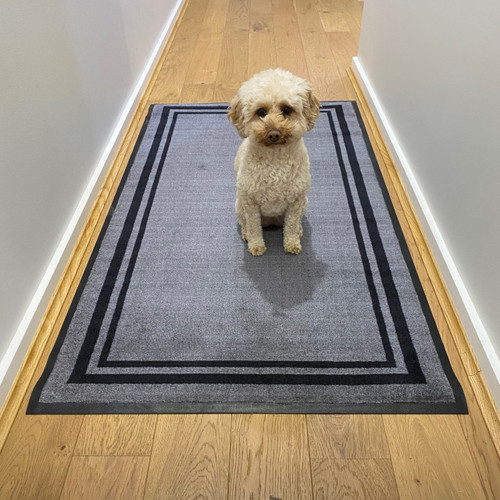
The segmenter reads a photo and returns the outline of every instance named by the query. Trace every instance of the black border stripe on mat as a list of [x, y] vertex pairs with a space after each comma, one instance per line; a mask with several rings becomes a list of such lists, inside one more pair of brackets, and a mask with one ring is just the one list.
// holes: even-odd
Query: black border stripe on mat
[[[215, 361], [201, 360], [191, 361], [137, 360], [115, 361], [106, 359], [109, 354], [128, 286], [129, 280], [125, 279], [119, 294], [119, 300], [114, 312], [112, 323], [106, 334], [106, 339], [103, 350], [99, 358], [98, 367], [125, 368], [138, 367], [142, 368], [149, 367], [291, 367], [326, 368], [366, 368], [395, 367], [395, 361], [385, 327], [385, 323], [377, 317], [382, 342], [386, 356], [386, 361], [351, 361], [347, 362], [319, 361], [261, 361], [219, 360]], [[149, 193], [148, 206], [150, 207], [154, 199], [158, 179], [161, 174], [169, 147], [171, 138], [176, 121], [177, 115], [184, 113], [175, 111], [169, 129], [167, 142], [164, 147], [155, 182]], [[145, 210], [140, 223], [141, 229], [134, 244], [134, 253], [129, 262], [126, 274], [129, 278], [132, 274], [141, 241], [141, 235], [147, 223], [149, 210]], [[82, 359], [87, 361], [87, 366], [81, 366], [73, 372], [75, 376], [70, 379], [72, 383], [91, 381], [88, 377], [81, 378], [86, 373], [90, 357], [84, 355]], [[367, 282], [374, 284], [362, 238], [358, 240], [359, 249], [367, 276]], [[381, 310], [374, 286], [370, 290], [374, 311]], [[86, 335], [92, 339], [96, 331], [89, 329]], [[98, 315], [106, 313], [101, 309], [97, 311], [97, 305], [93, 315]], [[335, 130], [330, 130], [338, 146], [338, 140]], [[135, 218], [139, 209], [139, 203], [137, 203], [133, 212]], [[140, 183], [136, 189], [144, 191], [145, 185]], [[350, 197], [350, 189], [347, 184], [346, 197]], [[123, 258], [126, 250], [122, 249], [118, 254]], [[142, 196], [135, 194], [134, 199], [141, 200]], [[355, 209], [351, 202], [350, 207], [351, 211]], [[91, 340], [86, 345], [95, 345]], [[357, 220], [357, 216], [353, 213], [353, 220]], [[107, 287], [112, 288], [113, 282]], [[132, 229], [127, 229], [128, 235]], [[341, 109], [341, 105], [334, 108]], [[114, 375], [108, 373], [109, 378]], [[124, 242], [121, 238], [119, 244]], [[327, 115], [331, 111], [325, 111]], [[126, 231], [124, 226], [122, 232]]]
[[124, 255], [133, 230], [134, 224], [143, 195], [156, 158], [168, 119], [170, 109], [166, 106], [162, 111], [159, 123], [143, 169], [132, 201], [112, 258], [105, 280], [97, 301], [96, 306], [89, 325], [85, 339], [76, 361], [74, 369], [69, 380], [70, 383], [77, 383], [84, 375], [90, 361], [90, 357], [97, 342], [100, 330], [114, 289], [114, 285], [119, 272]]
[[[87, 373], [90, 356], [86, 354], [78, 357], [77, 362], [81, 364], [75, 367], [69, 381], [71, 383], [137, 383], [138, 377], [144, 381], [148, 380], [152, 383], [209, 383], [210, 378], [207, 373], [197, 373], [173, 374], [169, 373], [149, 374], [91, 374]], [[121, 231], [126, 237], [120, 237], [115, 252], [123, 260], [125, 248], [118, 251], [118, 245], [127, 245], [133, 228], [126, 228], [127, 221], [130, 226], [136, 218], [146, 185], [147, 183], [143, 182], [138, 184], [132, 205], [129, 210], [129, 216]], [[416, 370], [410, 371], [407, 366], [408, 373], [401, 374], [397, 373], [370, 375], [373, 384], [401, 383], [425, 383], [425, 378]], [[350, 162], [356, 162], [351, 168], [357, 168], [357, 190], [361, 193], [360, 197], [364, 196], [363, 200], [364, 206], [363, 211], [367, 226], [373, 218], [373, 214], [354, 149], [351, 141], [349, 149], [349, 144], [345, 144]], [[318, 377], [318, 385], [323, 384], [321, 377], [330, 377], [331, 383], [339, 383], [342, 379], [345, 385], [359, 384], [363, 386], [366, 382], [365, 374], [309, 375], [296, 375], [296, 380], [301, 380], [303, 384], [310, 384], [311, 378]], [[149, 195], [148, 206], [152, 204], [159, 178], [162, 172], [178, 114], [183, 112], [175, 111], [169, 128], [168, 135], [157, 170], [155, 181]], [[222, 378], [217, 374], [213, 374], [219, 383], [260, 384], [263, 374], [249, 374], [225, 373]], [[100, 357], [100, 367], [131, 367], [130, 361], [105, 361], [115, 334], [111, 328], [107, 333], [104, 353]], [[230, 361], [224, 360], [225, 367], [243, 366], [248, 367], [261, 367], [267, 363], [272, 367], [284, 367], [284, 362], [240, 361]], [[320, 362], [319, 366], [314, 362], [297, 362], [289, 361], [285, 362], [287, 367], [294, 367], [339, 368], [338, 362]], [[153, 144], [154, 153], [148, 159], [141, 174], [141, 178], [149, 178], [151, 167], [158, 152], [158, 148]], [[90, 347], [94, 348], [98, 336], [95, 329], [89, 327], [84, 345], [86, 349]], [[342, 362], [341, 367], [374, 367], [368, 362]], [[176, 361], [155, 361], [151, 362], [156, 366], [180, 366]], [[381, 254], [379, 268], [384, 266], [388, 267], [387, 260], [383, 247], [377, 251]], [[151, 367], [150, 361], [144, 361], [132, 360], [133, 367]], [[371, 237], [372, 244], [380, 241], [377, 226], [372, 224], [372, 231], [375, 235]], [[342, 123], [339, 119], [344, 141], [349, 137], [350, 132], [346, 123], [342, 127]], [[97, 303], [93, 317], [104, 315], [106, 311]], [[113, 316], [112, 327], [117, 325], [121, 307], [117, 307]], [[207, 361], [188, 361], [189, 365], [194, 367], [207, 366]], [[126, 294], [127, 282], [125, 279], [119, 296], [123, 302]], [[387, 355], [388, 335], [383, 336], [383, 330], [380, 330], [381, 338]], [[362, 238], [358, 241], [360, 256], [366, 255]], [[145, 228], [149, 211], [145, 210], [140, 226]], [[126, 274], [131, 276], [135, 260], [132, 258], [129, 262], [129, 266]], [[395, 364], [391, 349], [388, 354], [393, 358], [385, 362], [385, 366], [394, 366]], [[373, 283], [369, 266], [364, 266], [365, 272], [369, 271], [366, 280]], [[134, 244], [137, 255], [141, 240], [139, 231], [138, 238]], [[409, 332], [407, 327], [398, 338], [405, 340], [404, 335], [409, 339]], [[265, 374], [266, 380], [275, 375], [277, 380], [281, 380], [280, 374], [275, 374]], [[341, 112], [343, 118], [342, 105], [335, 105], [334, 108], [337, 114]], [[372, 293], [371, 295], [375, 308], [378, 301], [378, 297]], [[337, 145], [338, 137], [335, 129], [330, 128]], [[393, 296], [388, 296], [388, 300], [394, 297], [395, 287], [393, 281], [391, 291]], [[340, 167], [345, 169], [341, 153], [339, 157]], [[107, 289], [112, 291], [115, 277], [108, 285]], [[208, 366], [222, 366], [220, 362], [214, 364], [210, 361]], [[411, 363], [420, 369], [417, 359]], [[331, 111], [325, 111], [329, 116], [332, 125]], [[385, 277], [392, 282], [392, 273]], [[191, 114], [196, 114], [196, 110], [190, 108]], [[407, 363], [410, 354], [403, 357]], [[354, 208], [354, 204], [349, 204], [351, 212]], [[357, 218], [354, 212], [352, 216], [354, 222]], [[180, 364], [185, 367], [186, 360]], [[350, 189], [345, 194], [349, 197]], [[120, 259], [117, 268], [122, 264]], [[162, 128], [162, 136], [166, 124]], [[290, 385], [294, 383], [290, 377]], [[377, 254], [375, 247], [373, 252]], [[103, 324], [101, 318], [99, 324]], [[110, 278], [108, 273], [106, 279]], [[147, 175], [143, 172], [147, 170]], [[381, 362], [376, 362], [378, 366]], [[385, 328], [385, 324], [381, 325]]]
[[[136, 238], [123, 283], [118, 297], [117, 304], [113, 313], [112, 319], [100, 357], [98, 366], [102, 366], [109, 355], [124, 304], [126, 295], [128, 290], [145, 231], [161, 175], [177, 120], [178, 113], [174, 113], [166, 141], [157, 170], [150, 192], [146, 207], [141, 220], [139, 231]], [[140, 206], [140, 200], [139, 199], [135, 209], [136, 216]]]
[[[128, 264], [126, 274], [127, 278], [122, 284], [116, 309], [113, 316], [113, 320], [106, 334], [106, 339], [97, 366], [101, 368], [106, 368], [187, 367], [245, 367], [252, 368], [272, 367], [281, 368], [285, 367], [308, 368], [369, 368], [396, 367], [394, 356], [387, 333], [376, 290], [373, 283], [373, 278], [361, 234], [358, 239], [358, 245], [375, 313], [383, 347], [386, 357], [386, 361], [307, 361], [289, 360], [285, 361], [277, 360], [268, 361], [228, 360], [108, 360], [109, 355], [128, 287], [129, 282], [132, 275], [141, 241], [141, 231], [137, 237], [134, 253]], [[163, 169], [165, 157], [168, 152], [170, 140], [167, 140], [158, 169]], [[157, 182], [149, 192], [148, 207], [152, 204], [155, 197]], [[178, 114], [184, 114], [180, 112], [174, 112], [169, 132], [170, 138]], [[142, 228], [146, 227], [149, 210], [146, 210], [140, 223]], [[353, 203], [349, 204], [353, 220], [359, 224]], [[335, 130], [331, 128], [332, 134], [337, 144], [341, 162], [341, 155]], [[349, 183], [345, 186], [347, 198], [351, 197]], [[87, 372], [85, 367], [80, 373]], [[328, 115], [331, 111], [323, 111]], [[93, 335], [89, 330], [88, 335]], [[122, 257], [125, 252], [121, 252]]]
[[[373, 275], [368, 257], [366, 248], [361, 231], [360, 224], [353, 198], [342, 153], [339, 139], [332, 116], [331, 111], [326, 111], [331, 131], [340, 171], [349, 208], [354, 231], [365, 274], [367, 285], [369, 291], [373, 309], [381, 337], [387, 360], [395, 366], [394, 354], [391, 346], [376, 287], [374, 282]], [[351, 154], [353, 153], [346, 147], [348, 154], [349, 160], [352, 161]], [[364, 210], [365, 222], [368, 227], [369, 221], [366, 217], [366, 211]], [[369, 204], [369, 200], [363, 199], [360, 202]], [[337, 107], [335, 110], [338, 116]], [[342, 130], [343, 134], [346, 131]], [[373, 246], [373, 239], [371, 241]]]
[[[366, 188], [350, 133], [342, 107], [335, 108], [342, 133], [353, 177], [360, 201], [366, 225], [384, 289], [386, 294], [387, 301], [408, 372], [414, 377], [415, 383], [425, 383], [425, 377], [421, 369], [416, 351], [414, 347], [398, 294], [384, 247], [380, 235], [377, 224]], [[330, 123], [334, 137], [337, 137], [330, 114]], [[341, 153], [339, 149], [339, 160], [344, 168]]]

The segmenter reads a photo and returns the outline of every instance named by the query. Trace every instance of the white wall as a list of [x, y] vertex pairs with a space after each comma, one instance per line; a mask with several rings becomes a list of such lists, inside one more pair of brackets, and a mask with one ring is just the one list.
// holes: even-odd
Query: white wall
[[[482, 347], [475, 342], [478, 351], [485, 347], [491, 363], [497, 363], [500, 352], [500, 63], [500, 2], [496, 0], [473, 2], [466, 0], [376, 0], [365, 1], [358, 60], [401, 149], [430, 210], [452, 259], [468, 294], [478, 315], [476, 324], [484, 324]], [[472, 323], [462, 314], [465, 326]], [[498, 387], [489, 387], [498, 393]]]
[[[5, 0], [0, 7], [0, 356], [3, 361], [0, 382], [10, 362], [4, 355], [13, 343], [14, 335], [24, 335], [19, 326], [32, 300], [52, 258], [103, 155], [119, 125], [125, 109], [138, 90], [154, 51], [165, 37], [181, 4], [182, 0], [88, 0], [79, 2], [68, 0]], [[28, 339], [36, 325], [29, 324]], [[50, 297], [45, 296], [43, 306]]]

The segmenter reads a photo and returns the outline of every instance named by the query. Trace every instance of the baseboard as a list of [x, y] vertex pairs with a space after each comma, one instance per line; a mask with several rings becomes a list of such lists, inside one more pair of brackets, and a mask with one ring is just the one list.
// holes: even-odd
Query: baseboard
[[136, 109], [178, 18], [182, 11], [182, 7], [186, 0], [178, 0], [162, 31], [147, 63], [134, 88], [125, 104], [113, 130], [111, 136], [88, 184], [47, 268], [39, 285], [0, 363], [0, 409], [4, 406], [11, 388], [35, 335], [37, 328], [40, 323], [47, 308], [71, 253], [82, 230], [108, 170], [114, 159], [129, 126]]
[[450, 254], [423, 194], [413, 174], [411, 167], [400, 146], [396, 135], [363, 67], [359, 58], [354, 57], [351, 68], [366, 98], [394, 162], [397, 167], [405, 188], [412, 203], [437, 264], [482, 372], [496, 405], [500, 409], [500, 361], [489, 338], [482, 322], [474, 306], [456, 266]]

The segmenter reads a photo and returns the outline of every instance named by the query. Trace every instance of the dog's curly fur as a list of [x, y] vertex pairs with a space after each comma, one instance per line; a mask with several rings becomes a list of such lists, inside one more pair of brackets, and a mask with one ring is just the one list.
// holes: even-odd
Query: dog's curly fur
[[271, 69], [260, 72], [242, 84], [237, 94], [231, 102], [228, 116], [244, 140], [240, 146], [235, 159], [235, 170], [237, 181], [236, 211], [243, 240], [248, 242], [248, 249], [252, 255], [262, 255], [266, 250], [262, 228], [270, 224], [283, 226], [285, 251], [297, 255], [301, 250], [302, 218], [307, 206], [307, 192], [310, 186], [309, 157], [302, 137], [306, 131], [311, 130], [319, 113], [319, 101], [313, 94], [310, 83], [282, 69]]

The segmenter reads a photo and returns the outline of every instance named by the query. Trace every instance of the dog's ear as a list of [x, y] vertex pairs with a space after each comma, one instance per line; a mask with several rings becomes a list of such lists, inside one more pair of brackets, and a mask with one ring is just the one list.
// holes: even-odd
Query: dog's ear
[[230, 104], [230, 108], [227, 114], [228, 119], [230, 119], [237, 130], [241, 138], [246, 138], [247, 136], [245, 132], [245, 126], [242, 105], [241, 101], [238, 95], [232, 99]]
[[313, 127], [315, 122], [319, 115], [320, 102], [310, 89], [308, 89], [304, 103], [304, 108], [303, 112], [306, 119], [307, 125], [307, 130], [310, 131]]

